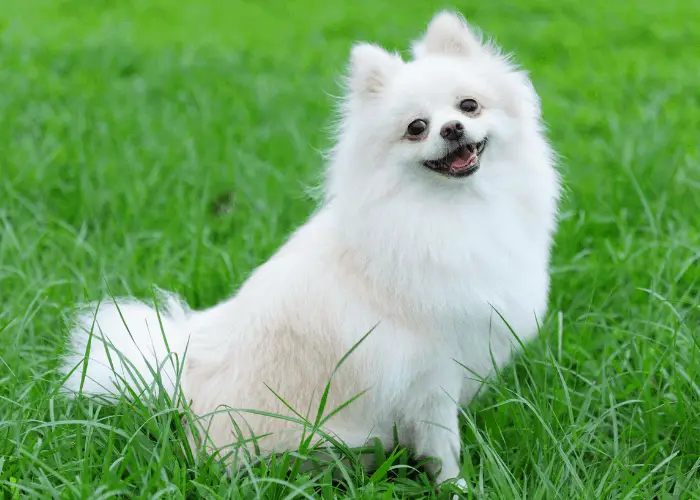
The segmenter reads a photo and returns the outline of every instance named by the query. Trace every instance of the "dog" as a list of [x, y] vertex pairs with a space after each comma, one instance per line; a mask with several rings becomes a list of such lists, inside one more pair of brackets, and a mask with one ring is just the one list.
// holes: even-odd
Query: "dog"
[[[486, 41], [457, 12], [441, 11], [434, 16], [420, 39], [412, 43], [410, 61], [369, 42], [352, 46], [335, 139], [323, 181], [323, 198], [315, 212], [270, 259], [255, 270], [234, 296], [207, 310], [194, 311], [173, 294], [162, 291], [154, 305], [128, 298], [90, 304], [76, 315], [62, 369], [68, 394], [104, 395], [117, 393], [126, 386], [183, 394], [193, 412], [206, 423], [194, 439], [210, 452], [240, 442], [263, 455], [298, 448], [309, 409], [322, 408], [324, 434], [355, 448], [376, 437], [390, 450], [397, 435], [417, 457], [434, 457], [427, 470], [439, 485], [460, 475], [459, 406], [468, 404], [488, 375], [508, 361], [522, 343], [534, 338], [546, 313], [550, 285], [549, 268], [561, 189], [555, 154], [546, 137], [539, 98], [527, 73], [515, 66], [494, 42]], [[182, 364], [167, 363], [173, 353]]]

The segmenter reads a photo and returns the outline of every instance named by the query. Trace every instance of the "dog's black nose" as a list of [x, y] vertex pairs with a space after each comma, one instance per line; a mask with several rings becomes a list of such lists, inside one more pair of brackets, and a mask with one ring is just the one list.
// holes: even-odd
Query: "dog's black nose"
[[464, 128], [461, 122], [455, 120], [446, 123], [443, 125], [440, 131], [441, 136], [446, 139], [451, 141], [455, 141], [461, 139], [464, 134]]

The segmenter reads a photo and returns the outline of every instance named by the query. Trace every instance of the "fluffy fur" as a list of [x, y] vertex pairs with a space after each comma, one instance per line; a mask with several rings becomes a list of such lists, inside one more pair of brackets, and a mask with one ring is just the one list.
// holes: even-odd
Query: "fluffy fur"
[[[159, 311], [135, 300], [108, 302], [79, 315], [71, 334], [72, 353], [65, 357], [66, 389], [78, 392], [85, 371], [84, 393], [101, 394], [115, 392], [115, 386], [153, 384], [158, 370], [165, 390], [173, 391], [176, 375], [168, 360], [168, 349], [185, 358], [180, 385], [195, 414], [206, 418], [210, 450], [256, 434], [262, 453], [292, 449], [299, 444], [300, 426], [290, 421], [232, 409], [249, 409], [294, 416], [270, 389], [301, 413], [316, 410], [326, 384], [333, 373], [326, 413], [364, 391], [368, 391], [328, 421], [325, 429], [352, 447], [378, 436], [388, 448], [393, 446], [393, 427], [416, 455], [439, 458], [434, 471], [438, 483], [459, 475], [460, 444], [457, 403], [467, 404], [480, 386], [474, 374], [485, 377], [508, 360], [520, 341], [533, 338], [546, 311], [549, 285], [548, 270], [560, 188], [551, 150], [542, 131], [539, 101], [530, 80], [490, 43], [484, 43], [457, 14], [441, 12], [431, 21], [423, 38], [413, 44], [413, 60], [407, 62], [375, 45], [359, 44], [352, 48], [346, 97], [342, 103], [338, 137], [328, 165], [323, 204], [269, 261], [258, 268], [232, 298], [206, 311], [191, 311], [176, 298], [164, 293]], [[449, 149], [439, 130], [442, 123], [459, 120], [469, 141], [489, 140], [476, 173], [465, 178], [448, 177], [425, 167], [424, 162], [445, 155]], [[426, 120], [430, 127], [422, 140], [406, 140], [406, 126], [416, 119]], [[482, 109], [472, 117], [458, 108], [463, 98], [477, 99]], [[372, 331], [334, 374], [338, 361], [368, 332]], [[92, 343], [85, 370], [85, 349], [90, 338]], [[108, 338], [107, 349], [99, 341]]]

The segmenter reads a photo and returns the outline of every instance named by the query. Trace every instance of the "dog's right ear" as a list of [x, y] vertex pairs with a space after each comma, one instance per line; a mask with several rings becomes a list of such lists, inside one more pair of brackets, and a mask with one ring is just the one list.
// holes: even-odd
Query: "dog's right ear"
[[436, 14], [430, 22], [422, 39], [412, 43], [412, 53], [416, 59], [432, 54], [436, 54], [468, 57], [487, 52], [493, 52], [491, 47], [483, 42], [479, 32], [469, 27], [466, 21], [459, 13], [450, 11], [441, 11]]
[[390, 53], [377, 45], [366, 43], [359, 43], [353, 46], [350, 57], [349, 80], [349, 89], [352, 95], [365, 96], [377, 95], [385, 88], [388, 82], [404, 63], [400, 56]]

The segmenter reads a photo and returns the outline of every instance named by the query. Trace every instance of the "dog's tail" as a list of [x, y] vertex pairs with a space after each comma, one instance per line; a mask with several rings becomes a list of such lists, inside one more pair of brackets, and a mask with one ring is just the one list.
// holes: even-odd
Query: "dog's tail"
[[62, 389], [70, 394], [82, 393], [90, 395], [116, 396], [123, 392], [129, 396], [146, 392], [156, 396], [164, 391], [174, 400], [188, 341], [191, 319], [193, 311], [176, 296], [159, 290], [153, 307], [134, 299], [119, 299], [90, 304], [77, 313], [72, 322], [68, 351], [63, 358], [60, 370], [66, 378]]

